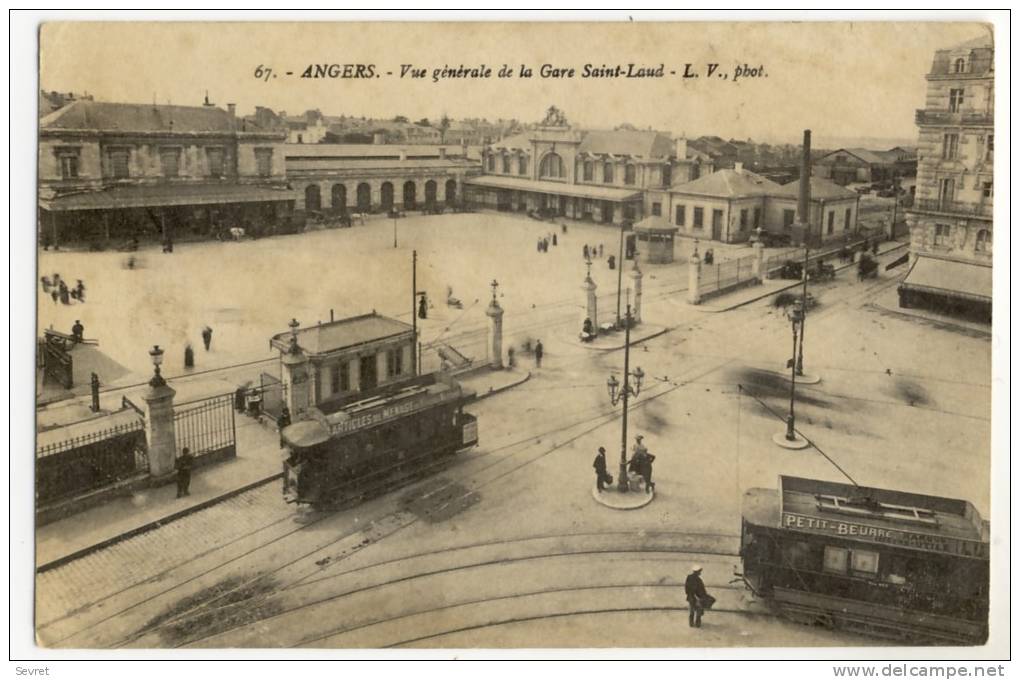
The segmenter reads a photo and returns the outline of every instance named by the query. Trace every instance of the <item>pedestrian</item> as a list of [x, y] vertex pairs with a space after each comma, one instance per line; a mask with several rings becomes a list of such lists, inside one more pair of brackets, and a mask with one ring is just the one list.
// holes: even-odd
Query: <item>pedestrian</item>
[[599, 257], [602, 257], [603, 255], [604, 250], [604, 246], [601, 242], [599, 245], [598, 252], [599, 250]]
[[76, 320], [72, 327], [71, 332], [74, 343], [79, 343], [83, 342], [84, 327], [81, 323], [80, 320]]
[[566, 223], [561, 223], [561, 225], [562, 233], [565, 234], [568, 232], [568, 228]]
[[544, 353], [544, 349], [541, 340], [537, 340], [534, 350], [536, 363], [536, 367], [539, 368], [541, 367], [542, 358]]
[[52, 299], [55, 305], [57, 303], [59, 296], [59, 291], [57, 287], [55, 287], [51, 290], [50, 294]]
[[192, 456], [188, 447], [183, 447], [181, 456], [176, 460], [177, 476], [177, 498], [179, 498], [190, 495], [189, 486], [190, 488], [191, 473], [194, 462], [194, 457]]
[[589, 249], [587, 244], [586, 243], [583, 247], [583, 258], [586, 260], [590, 259], [589, 258]]
[[49, 277], [44, 274], [41, 278], [41, 283], [44, 294], [49, 294], [51, 286], [52, 285]]
[[549, 241], [546, 237], [546, 239], [543, 239], [543, 252], [548, 252], [549, 245]]
[[194, 367], [194, 352], [192, 347], [189, 342], [185, 347], [184, 354], [184, 366], [186, 369]]
[[689, 604], [689, 627], [701, 627], [702, 617], [705, 610], [711, 607], [715, 600], [706, 591], [704, 583], [701, 577], [702, 567], [698, 565], [694, 565], [690, 574], [686, 577], [685, 586], [686, 598]]
[[69, 289], [65, 282], [62, 279], [59, 284], [59, 295], [61, 303], [65, 305], [69, 305], [70, 303]]
[[542, 252], [542, 243], [540, 238], [537, 242], [537, 252]]
[[507, 351], [507, 358], [508, 368], [512, 369], [516, 367], [515, 351], [513, 347], [510, 347]]
[[76, 287], [77, 297], [80, 302], [84, 302], [85, 288], [82, 280], [78, 278]]
[[554, 232], [552, 235], [552, 244], [554, 247], [558, 245], [557, 236]]
[[604, 447], [599, 447], [598, 452], [593, 462], [593, 467], [596, 472], [596, 479], [597, 489], [600, 493], [605, 490], [605, 484], [613, 484], [613, 477], [608, 473]]
[[203, 329], [201, 334], [205, 350], [210, 351], [212, 335], [213, 331], [207, 324]]
[[285, 442], [282, 431], [292, 423], [291, 415], [288, 407], [284, 405], [278, 418], [277, 419], [277, 423], [280, 440], [280, 448], [284, 448]]
[[426, 294], [421, 294], [419, 299], [418, 316], [421, 319], [426, 319], [428, 306]]
[[650, 454], [647, 449], [643, 444], [643, 435], [638, 435], [635, 439], [632, 458], [629, 463], [629, 469], [643, 478], [645, 485], [646, 493], [651, 494], [656, 485], [652, 482], [652, 463], [655, 459], [654, 455]]

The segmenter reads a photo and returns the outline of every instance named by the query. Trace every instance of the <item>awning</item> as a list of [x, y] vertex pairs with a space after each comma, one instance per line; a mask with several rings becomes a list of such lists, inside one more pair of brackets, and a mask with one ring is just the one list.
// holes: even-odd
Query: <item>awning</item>
[[969, 299], [981, 302], [992, 302], [992, 267], [977, 263], [971, 263], [919, 256], [899, 286], [903, 289]]
[[633, 190], [608, 187], [581, 185], [549, 181], [485, 175], [464, 181], [466, 185], [490, 188], [535, 192], [549, 194], [619, 202], [638, 200], [641, 196], [640, 192]]
[[259, 186], [232, 184], [161, 184], [152, 186], [136, 185], [111, 187], [101, 191], [78, 193], [40, 200], [40, 208], [50, 211], [94, 210], [191, 205], [226, 204], [292, 200], [297, 197], [293, 190]]

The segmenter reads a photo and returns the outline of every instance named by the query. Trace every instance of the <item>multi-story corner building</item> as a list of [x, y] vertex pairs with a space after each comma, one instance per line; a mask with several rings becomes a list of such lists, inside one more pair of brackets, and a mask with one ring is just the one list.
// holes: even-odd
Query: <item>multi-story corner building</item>
[[57, 246], [72, 240], [98, 246], [112, 240], [202, 237], [237, 226], [255, 233], [270, 230], [282, 222], [293, 206], [294, 193], [286, 188], [284, 152], [285, 132], [246, 131], [235, 116], [232, 104], [228, 111], [212, 106], [183, 106], [111, 103], [79, 99], [39, 120], [39, 214], [40, 242]]
[[992, 215], [994, 132], [994, 71], [992, 38], [988, 36], [935, 52], [932, 68], [926, 78], [928, 83], [925, 107], [917, 111], [916, 120], [919, 130], [918, 172], [916, 198], [907, 215], [911, 236], [912, 265], [900, 287], [900, 306], [927, 306], [950, 312], [961, 312], [991, 318]]
[[703, 155], [688, 149], [685, 139], [672, 140], [667, 134], [649, 130], [585, 130], [572, 127], [558, 109], [551, 106], [544, 121], [535, 128], [488, 145], [483, 152], [482, 175], [465, 181], [469, 202], [504, 211], [531, 211], [605, 223], [641, 220], [646, 215], [663, 215], [670, 187], [676, 182], [686, 182], [712, 170], [711, 164], [703, 161]]

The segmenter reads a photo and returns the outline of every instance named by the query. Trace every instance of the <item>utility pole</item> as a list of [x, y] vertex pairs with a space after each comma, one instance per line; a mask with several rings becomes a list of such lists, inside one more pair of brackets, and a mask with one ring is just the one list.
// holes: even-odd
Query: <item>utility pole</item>
[[[624, 380], [622, 393], [623, 406], [621, 452], [618, 487], [621, 492], [629, 491], [629, 483], [627, 477], [627, 436], [628, 414], [628, 403], [630, 391], [629, 352], [630, 328], [630, 307], [628, 303], [625, 322], [625, 347]], [[622, 262], [620, 268], [622, 272]]]
[[[803, 377], [803, 350], [804, 320], [807, 310], [809, 251], [810, 236], [811, 232], [810, 217], [811, 130], [804, 130], [798, 201], [798, 219], [804, 230], [804, 244], [805, 250], [802, 276], [803, 280], [801, 304], [800, 337], [800, 352], [795, 351], [794, 373]], [[820, 220], [824, 221], [824, 203]], [[791, 397], [791, 415], [792, 413], [792, 395]]]
[[624, 259], [624, 223], [621, 222], [619, 256], [619, 261], [617, 262], [618, 274], [618, 290], [617, 294], [616, 325], [618, 329], [621, 322], [621, 305], [622, 283], [622, 275]]

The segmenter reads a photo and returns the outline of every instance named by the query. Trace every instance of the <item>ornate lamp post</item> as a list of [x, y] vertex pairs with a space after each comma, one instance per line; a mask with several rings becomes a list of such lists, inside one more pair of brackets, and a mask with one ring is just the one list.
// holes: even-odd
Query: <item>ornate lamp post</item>
[[165, 380], [161, 375], [161, 371], [160, 366], [162, 362], [164, 354], [164, 350], [159, 347], [159, 345], [154, 345], [149, 353], [154, 369], [154, 374], [148, 384], [152, 387], [156, 388], [161, 387], [165, 387], [167, 384]]
[[805, 439], [797, 435], [795, 428], [795, 391], [797, 376], [797, 358], [798, 336], [802, 329], [804, 315], [800, 305], [794, 305], [789, 313], [792, 331], [792, 349], [793, 353], [788, 365], [791, 371], [790, 382], [790, 402], [789, 411], [786, 421], [786, 433], [778, 433], [773, 437], [773, 441], [784, 448], [797, 449], [805, 448], [808, 444]]
[[[629, 369], [629, 344], [631, 320], [631, 309], [628, 303], [625, 320], [625, 362], [622, 389], [619, 381], [614, 374], [607, 381], [608, 392], [611, 402], [614, 406], [622, 400], [623, 406], [621, 449], [618, 490], [626, 493], [629, 489], [627, 475], [627, 442], [628, 402], [630, 397], [637, 397], [641, 389], [644, 373], [640, 367], [636, 368], [632, 373]], [[630, 378], [634, 379], [633, 384]]]

